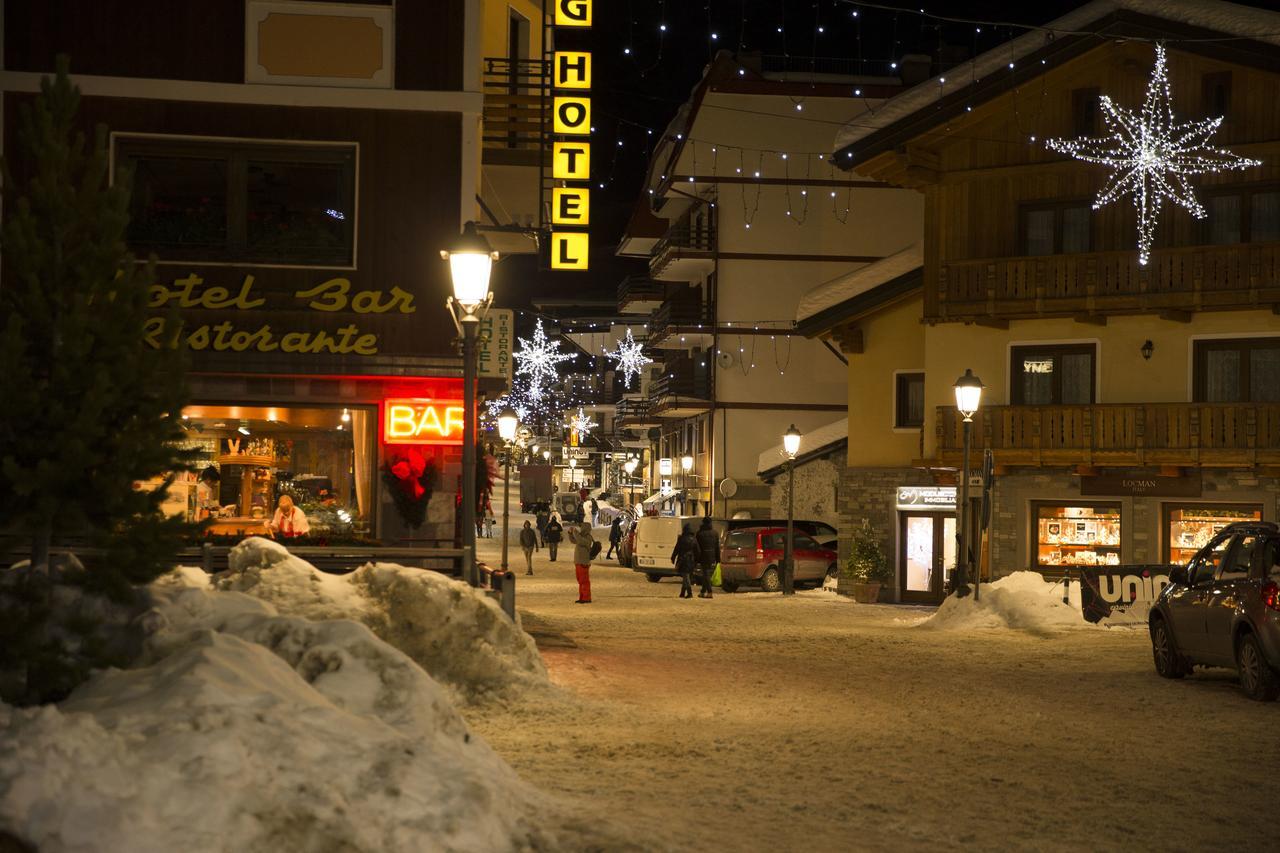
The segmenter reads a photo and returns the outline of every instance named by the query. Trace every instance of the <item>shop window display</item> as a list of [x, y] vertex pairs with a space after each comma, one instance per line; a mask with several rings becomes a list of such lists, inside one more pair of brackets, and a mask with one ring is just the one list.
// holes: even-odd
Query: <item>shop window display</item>
[[233, 542], [250, 535], [276, 536], [271, 523], [283, 495], [305, 516], [308, 539], [332, 544], [367, 540], [370, 528], [374, 460], [372, 427], [377, 424], [374, 412], [357, 409], [306, 408], [194, 405], [184, 410], [184, 423], [193, 447], [201, 452], [191, 476], [195, 520], [208, 520], [207, 535], [215, 541]]
[[1036, 552], [1036, 565], [1043, 568], [1079, 566], [1120, 565], [1120, 551], [1121, 515], [1119, 506], [1101, 504], [1081, 506], [1049, 505], [1036, 505], [1033, 530]]
[[1208, 543], [1212, 537], [1229, 524], [1244, 521], [1257, 521], [1263, 519], [1260, 505], [1229, 505], [1196, 504], [1174, 506], [1166, 504], [1165, 511], [1166, 522], [1165, 563], [1183, 565], [1188, 563], [1198, 550]]

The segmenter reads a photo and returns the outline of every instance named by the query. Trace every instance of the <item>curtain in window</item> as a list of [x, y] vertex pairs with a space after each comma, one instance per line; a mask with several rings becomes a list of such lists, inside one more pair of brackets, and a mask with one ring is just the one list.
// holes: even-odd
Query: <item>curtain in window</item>
[[1280, 402], [1280, 348], [1260, 347], [1254, 346], [1250, 351], [1250, 402]]
[[1239, 350], [1213, 349], [1205, 353], [1204, 397], [1206, 402], [1235, 402], [1241, 400], [1240, 374], [1241, 354]]
[[359, 409], [351, 411], [351, 422], [354, 450], [354, 479], [358, 514], [367, 521], [370, 517], [369, 511], [372, 488], [372, 472], [370, 454], [370, 426], [371, 414], [368, 410]]
[[1093, 367], [1093, 356], [1086, 353], [1061, 355], [1062, 403], [1071, 405], [1092, 403]]
[[1025, 240], [1024, 255], [1050, 255], [1055, 253], [1055, 214], [1053, 210], [1032, 210], [1025, 214]]
[[1267, 242], [1280, 241], [1280, 192], [1255, 193], [1251, 199], [1251, 232], [1250, 237], [1252, 242]]
[[1216, 245], [1227, 245], [1241, 243], [1241, 197], [1233, 195], [1210, 196], [1207, 207], [1209, 216], [1210, 243]]
[[1053, 372], [1056, 366], [1053, 357], [1028, 356], [1023, 358], [1021, 379], [1023, 392], [1022, 403], [1028, 405], [1050, 405], [1054, 403], [1053, 384]]
[[1062, 210], [1062, 253], [1081, 253], [1090, 251], [1090, 207], [1067, 207]]

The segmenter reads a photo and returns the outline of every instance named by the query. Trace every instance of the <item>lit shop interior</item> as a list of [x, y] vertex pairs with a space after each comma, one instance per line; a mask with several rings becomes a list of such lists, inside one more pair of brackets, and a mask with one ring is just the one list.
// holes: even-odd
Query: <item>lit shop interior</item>
[[184, 515], [191, 521], [211, 519], [208, 536], [237, 538], [269, 534], [269, 524], [282, 495], [288, 495], [306, 516], [312, 538], [364, 538], [370, 536], [373, 478], [376, 459], [376, 411], [371, 408], [194, 405], [183, 410], [183, 426], [187, 434], [185, 446], [198, 452], [194, 472], [184, 472], [172, 488], [164, 512]]
[[[1112, 566], [1126, 563], [1121, 549], [1122, 517], [1121, 503], [1103, 503], [1065, 505], [1039, 503], [1034, 506], [1033, 544], [1038, 567]], [[1162, 503], [1161, 508], [1162, 563], [1184, 565], [1216, 534], [1231, 523], [1263, 519], [1261, 504], [1219, 504], [1194, 502], [1190, 503]]]

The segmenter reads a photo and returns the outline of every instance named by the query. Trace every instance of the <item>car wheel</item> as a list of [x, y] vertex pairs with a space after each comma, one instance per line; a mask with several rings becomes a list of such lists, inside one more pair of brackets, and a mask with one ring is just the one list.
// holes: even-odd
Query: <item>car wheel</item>
[[1241, 685], [1246, 695], [1255, 701], [1274, 701], [1280, 694], [1280, 678], [1263, 656], [1261, 648], [1254, 634], [1245, 634], [1239, 639], [1236, 649], [1236, 657]]
[[659, 574], [653, 573], [647, 573], [646, 576], [647, 580], [652, 583], [657, 583], [661, 581], [663, 576]]
[[726, 593], [735, 593], [739, 588], [739, 583], [731, 581], [723, 581], [721, 587], [722, 591]]
[[1178, 679], [1184, 677], [1187, 672], [1187, 667], [1181, 656], [1177, 651], [1172, 636], [1163, 618], [1156, 618], [1151, 625], [1151, 636], [1153, 656], [1156, 671], [1162, 677], [1170, 679]]
[[761, 589], [767, 592], [777, 592], [781, 590], [781, 580], [778, 572], [776, 568], [770, 566], [762, 575], [760, 579], [760, 585]]

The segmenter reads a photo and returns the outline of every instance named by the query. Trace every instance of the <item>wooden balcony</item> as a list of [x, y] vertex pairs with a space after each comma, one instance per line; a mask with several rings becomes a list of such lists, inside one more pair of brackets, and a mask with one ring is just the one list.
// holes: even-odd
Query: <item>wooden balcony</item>
[[1148, 265], [1140, 266], [1136, 249], [1114, 252], [951, 261], [940, 264], [935, 285], [926, 287], [925, 319], [946, 321], [999, 320], [1046, 317], [1170, 312], [1185, 317], [1190, 312], [1280, 306], [1280, 243], [1265, 243], [1154, 249]]
[[650, 265], [650, 279], [665, 281], [696, 281], [700, 276], [710, 273], [715, 268], [715, 231], [710, 226], [694, 227], [681, 225], [671, 228], [657, 243], [651, 252]]
[[[1242, 467], [1280, 465], [1280, 404], [1151, 403], [1071, 406], [995, 406], [983, 408], [974, 418], [971, 447], [977, 455], [990, 446], [998, 466], [1059, 466], [1132, 467], [1147, 466]], [[941, 464], [958, 465], [962, 454], [962, 419], [953, 407], [938, 407], [937, 454]]]
[[484, 58], [483, 85], [483, 143], [487, 162], [523, 165], [537, 165], [542, 156], [551, 126], [549, 118], [550, 106], [549, 65], [541, 60], [532, 59], [512, 60], [504, 57]]

